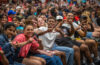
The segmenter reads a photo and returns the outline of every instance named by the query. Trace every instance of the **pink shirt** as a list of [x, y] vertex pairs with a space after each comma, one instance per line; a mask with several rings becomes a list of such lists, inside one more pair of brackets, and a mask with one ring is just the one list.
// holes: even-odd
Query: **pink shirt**
[[[19, 57], [26, 57], [30, 49], [34, 51], [33, 52], [37, 53], [36, 52], [39, 46], [38, 42], [33, 38], [33, 42], [31, 43], [29, 43], [25, 45], [22, 47], [21, 48], [19, 53]], [[24, 34], [20, 34], [16, 36], [13, 42], [13, 44], [16, 44], [16, 42], [21, 43], [27, 41], [26, 36]]]

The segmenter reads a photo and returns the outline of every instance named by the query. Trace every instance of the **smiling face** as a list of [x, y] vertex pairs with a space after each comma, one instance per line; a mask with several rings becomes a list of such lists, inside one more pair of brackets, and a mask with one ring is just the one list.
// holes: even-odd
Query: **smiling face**
[[27, 25], [24, 30], [24, 34], [29, 38], [33, 36], [34, 30], [33, 26], [31, 25]]
[[4, 24], [8, 23], [7, 22], [7, 18], [3, 18], [1, 22]]
[[39, 27], [44, 26], [45, 26], [45, 22], [42, 18], [38, 18], [38, 25]]
[[68, 13], [67, 16], [67, 22], [72, 22], [74, 18], [74, 17], [73, 13]]
[[16, 35], [16, 28], [13, 26], [11, 26], [4, 31], [8, 38], [13, 38], [11, 37]]
[[52, 19], [48, 19], [48, 28], [54, 28], [57, 23], [55, 20], [56, 19], [50, 18]]
[[32, 23], [35, 29], [36, 27], [37, 29], [37, 21], [34, 19], [32, 19]]

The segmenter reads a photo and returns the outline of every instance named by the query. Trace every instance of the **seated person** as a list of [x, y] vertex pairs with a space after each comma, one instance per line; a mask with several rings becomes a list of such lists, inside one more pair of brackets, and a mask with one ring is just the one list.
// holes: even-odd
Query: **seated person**
[[22, 63], [25, 58], [30, 58], [30, 56], [35, 56], [43, 58], [46, 60], [46, 65], [62, 65], [61, 59], [57, 56], [56, 56], [53, 54], [49, 52], [49, 53], [44, 50], [41, 50], [41, 45], [40, 47], [38, 41], [36, 41], [33, 35], [34, 31], [32, 30], [34, 30], [33, 25], [29, 24], [25, 26], [24, 29], [24, 33], [17, 35], [12, 42], [13, 45], [15, 49], [21, 48], [20, 49], [17, 56], [19, 57], [17, 58], [22, 60], [21, 61]]
[[[80, 31], [80, 34], [84, 35], [83, 31], [80, 29], [78, 29], [77, 27], [78, 27], [78, 26], [74, 21], [73, 23], [74, 17], [73, 13], [69, 12], [67, 15], [67, 20], [60, 26], [57, 28], [61, 27], [63, 29], [61, 29], [64, 34], [64, 36], [60, 38], [58, 38], [58, 43], [56, 40], [56, 43], [62, 46], [67, 46], [73, 48], [74, 48], [75, 52], [74, 56], [75, 54], [75, 60], [77, 65], [80, 65], [80, 50], [82, 54], [83, 51], [84, 53], [84, 54], [88, 61], [91, 61], [89, 63], [91, 64], [89, 65], [93, 65], [94, 64], [90, 55], [90, 52], [88, 46], [86, 44], [82, 44], [76, 41], [74, 36], [75, 34], [76, 27], [77, 28], [77, 30], [79, 33]], [[61, 20], [61, 22], [62, 22], [62, 21]], [[86, 50], [88, 51], [85, 51]]]
[[[55, 48], [56, 43], [55, 45], [55, 39], [61, 34], [57, 31], [53, 29], [56, 27], [54, 27], [56, 24], [55, 25], [56, 21], [54, 17], [49, 17], [48, 20], [48, 24], [47, 22], [48, 26], [47, 28], [45, 25], [45, 23], [43, 19], [42, 18], [38, 18], [38, 24], [39, 28], [35, 29], [35, 32], [39, 35], [39, 39], [41, 39], [43, 45], [43, 49], [48, 51], [53, 50], [56, 50], [65, 52], [66, 56], [65, 59], [66, 57], [66, 61], [68, 65], [73, 65], [73, 58], [74, 52], [72, 48], [61, 46], [56, 46]], [[53, 48], [54, 48], [55, 49], [53, 49]]]
[[[16, 55], [17, 51], [13, 48], [11, 43], [9, 43], [13, 40], [13, 36], [17, 35], [15, 34], [16, 32], [16, 25], [15, 27], [14, 23], [8, 23], [4, 25], [4, 34], [3, 32], [0, 36], [0, 47], [1, 45], [3, 52], [4, 50], [4, 53], [7, 58], [9, 62], [9, 64], [15, 64], [17, 63], [18, 64], [17, 62], [15, 63], [16, 59], [17, 56]], [[25, 62], [27, 59], [27, 64], [30, 63], [31, 60], [32, 64], [32, 65], [35, 64], [36, 65], [37, 64], [41, 65], [41, 63], [44, 63], [45, 65], [45, 60], [41, 58], [37, 59], [38, 60], [28, 58], [24, 58], [26, 59], [22, 62]], [[41, 61], [40, 62], [40, 60], [41, 60]], [[20, 63], [21, 63], [21, 62], [20, 61]]]

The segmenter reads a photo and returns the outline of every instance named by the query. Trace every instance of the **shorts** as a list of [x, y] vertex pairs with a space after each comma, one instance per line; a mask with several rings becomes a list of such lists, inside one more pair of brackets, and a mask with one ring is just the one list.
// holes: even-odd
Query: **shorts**
[[63, 37], [59, 39], [56, 39], [55, 43], [56, 41], [56, 45], [57, 44], [61, 46], [66, 46], [71, 48], [75, 45], [79, 47], [81, 46], [81, 43], [77, 42], [76, 41], [71, 39], [72, 38], [67, 37]]
[[87, 32], [86, 37], [88, 38], [92, 38], [92, 32]]

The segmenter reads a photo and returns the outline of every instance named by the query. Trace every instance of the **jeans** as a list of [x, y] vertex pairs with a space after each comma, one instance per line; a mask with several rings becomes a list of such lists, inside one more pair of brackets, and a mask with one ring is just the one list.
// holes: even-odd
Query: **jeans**
[[61, 59], [57, 56], [53, 55], [52, 57], [44, 55], [45, 54], [35, 54], [34, 56], [40, 57], [46, 60], [46, 65], [63, 65]]
[[73, 65], [74, 61], [74, 50], [72, 48], [61, 46], [59, 46], [55, 44], [54, 45], [52, 49], [53, 50], [57, 50], [62, 51], [66, 53], [66, 57], [67, 65]]
[[92, 32], [87, 32], [86, 37], [88, 38], [92, 38]]
[[25, 65], [17, 62], [14, 62], [14, 64], [8, 64], [11, 65]]

